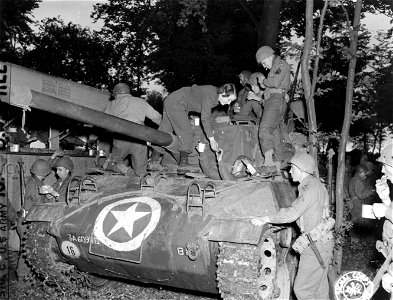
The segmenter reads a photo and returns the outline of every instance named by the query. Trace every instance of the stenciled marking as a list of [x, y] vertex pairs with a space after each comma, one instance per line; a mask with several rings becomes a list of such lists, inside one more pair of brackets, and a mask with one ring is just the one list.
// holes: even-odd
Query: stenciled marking
[[335, 294], [337, 300], [368, 300], [372, 297], [373, 293], [373, 284], [369, 278], [363, 273], [359, 271], [350, 271], [345, 273], [341, 276], [339, 278], [336, 282], [334, 286]]
[[95, 237], [85, 236], [76, 236], [71, 234], [67, 234], [68, 236], [68, 240], [71, 242], [86, 243], [86, 244], [90, 243], [90, 241], [95, 244], [100, 244], [98, 239], [94, 238]]
[[61, 251], [67, 256], [75, 258], [79, 258], [80, 256], [80, 251], [77, 245], [69, 241], [63, 241], [61, 245]]
[[[139, 248], [145, 238], [147, 238], [153, 231], [156, 227], [159, 221], [161, 213], [161, 205], [155, 200], [148, 197], [138, 197], [134, 198], [130, 198], [121, 200], [104, 207], [97, 217], [94, 227], [93, 232], [95, 236], [100, 242], [108, 247], [117, 251], [131, 251]], [[116, 242], [109, 237], [111, 234], [122, 228], [126, 231], [129, 236], [132, 237], [134, 225], [134, 223], [140, 219], [149, 217], [150, 219], [148, 225], [136, 236], [128, 241], [124, 242]], [[116, 218], [117, 222], [110, 230], [107, 235], [105, 235], [103, 225], [104, 227], [104, 221], [109, 213], [110, 213]], [[143, 212], [137, 211], [138, 205], [140, 202], [150, 206], [151, 210], [150, 212]], [[130, 206], [125, 210], [116, 210], [115, 208], [130, 202]]]

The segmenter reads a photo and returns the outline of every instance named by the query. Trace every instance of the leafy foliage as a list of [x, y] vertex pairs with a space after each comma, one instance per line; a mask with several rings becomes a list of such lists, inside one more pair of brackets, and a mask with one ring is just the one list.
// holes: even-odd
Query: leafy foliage
[[20, 0], [16, 1], [12, 0], [2, 0], [0, 3], [0, 46], [1, 44], [0, 60], [18, 63], [20, 58], [22, 57], [28, 46], [31, 42], [31, 39], [33, 32], [30, 26], [34, 23], [31, 18], [31, 14], [34, 9], [38, 7], [41, 0]]
[[66, 78], [71, 80], [100, 88], [107, 88], [111, 81], [108, 73], [109, 65], [107, 58], [112, 53], [113, 49], [111, 45], [103, 40], [97, 33], [93, 33], [88, 29], [72, 23], [64, 24], [64, 21], [54, 18], [50, 18], [42, 21], [39, 26], [39, 30], [33, 41], [35, 47], [27, 53], [23, 58], [24, 65], [48, 74]]

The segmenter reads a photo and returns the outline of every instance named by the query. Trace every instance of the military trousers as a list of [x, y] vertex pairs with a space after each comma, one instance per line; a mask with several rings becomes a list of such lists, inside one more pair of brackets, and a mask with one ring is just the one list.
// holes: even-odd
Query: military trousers
[[308, 299], [317, 300], [329, 300], [329, 294], [328, 271], [328, 266], [331, 261], [333, 254], [334, 240], [330, 240], [323, 245], [319, 240], [315, 243], [325, 264], [326, 268], [322, 268], [315, 254], [309, 245], [300, 256], [299, 268], [294, 283], [294, 291], [298, 300]]
[[112, 154], [117, 162], [123, 162], [129, 154], [131, 157], [131, 166], [137, 176], [145, 174], [146, 172], [148, 158], [147, 157], [147, 145], [142, 141], [131, 141], [119, 139], [115, 138], [113, 142]]
[[269, 98], [265, 101], [263, 113], [259, 128], [259, 136], [260, 146], [263, 153], [265, 153], [270, 150], [274, 149], [274, 131], [278, 128], [284, 117], [286, 110], [287, 105], [281, 94], [277, 93], [272, 93]]
[[186, 101], [184, 93], [181, 89], [168, 95], [164, 102], [164, 107], [163, 116], [162, 120], [158, 129], [162, 131], [170, 133], [175, 133], [179, 137], [180, 143], [179, 151], [184, 151], [190, 154], [193, 150], [193, 133], [190, 120], [188, 116], [188, 111], [186, 105]]

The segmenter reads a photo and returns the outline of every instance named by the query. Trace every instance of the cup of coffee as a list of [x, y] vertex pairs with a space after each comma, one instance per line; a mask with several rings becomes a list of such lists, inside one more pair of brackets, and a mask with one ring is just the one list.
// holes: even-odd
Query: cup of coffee
[[205, 143], [198, 142], [197, 146], [196, 148], [198, 152], [203, 153], [205, 151], [206, 145]]

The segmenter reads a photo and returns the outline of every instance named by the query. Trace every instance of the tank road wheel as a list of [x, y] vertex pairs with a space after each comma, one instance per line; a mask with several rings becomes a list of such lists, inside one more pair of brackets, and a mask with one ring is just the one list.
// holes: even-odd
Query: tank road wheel
[[58, 255], [52, 251], [52, 247], [57, 247], [57, 242], [52, 236], [47, 233], [49, 222], [33, 222], [28, 224], [28, 228], [26, 230], [24, 238], [23, 251], [27, 261], [35, 274], [39, 278], [46, 284], [64, 292], [71, 290], [75, 288], [75, 284], [73, 284], [69, 274], [71, 273], [73, 266], [59, 261]]
[[267, 300], [279, 297], [280, 291], [276, 286], [277, 259], [276, 255], [275, 240], [271, 237], [266, 237], [262, 242], [260, 246], [242, 244], [224, 243], [220, 243], [220, 252], [218, 256], [218, 263], [217, 275], [219, 291], [223, 299], [228, 300], [252, 300], [250, 299]]

